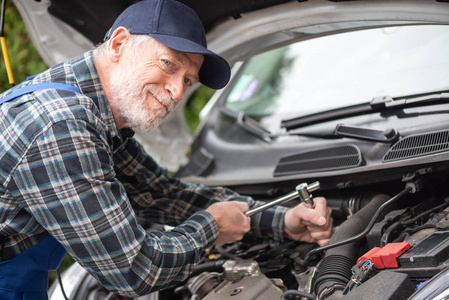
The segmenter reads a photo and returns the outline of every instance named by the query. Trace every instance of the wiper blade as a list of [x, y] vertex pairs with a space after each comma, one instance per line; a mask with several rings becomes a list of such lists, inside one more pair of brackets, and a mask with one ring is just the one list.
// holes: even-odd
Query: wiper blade
[[334, 134], [335, 136], [352, 138], [365, 140], [374, 141], [385, 143], [392, 143], [396, 141], [399, 137], [398, 131], [392, 128], [388, 128], [385, 130], [380, 130], [353, 126], [338, 124], [335, 129]]
[[390, 110], [394, 110], [402, 108], [407, 108], [440, 104], [449, 103], [449, 93], [445, 92], [445, 93], [432, 94], [406, 99], [395, 100], [388, 96], [378, 97], [374, 98], [371, 102], [362, 104], [345, 107], [300, 117], [281, 121], [281, 127], [285, 128], [289, 130], [295, 129], [328, 121], [336, 120], [370, 113], [383, 112]]
[[310, 130], [303, 130], [291, 131], [285, 134], [290, 136], [294, 135], [315, 138], [326, 139], [349, 138], [379, 142], [386, 143], [394, 143], [399, 139], [400, 135], [398, 131], [393, 128], [389, 128], [382, 130], [349, 125], [341, 124], [337, 124], [334, 129], [326, 128], [328, 129]]
[[236, 124], [242, 129], [266, 142], [271, 142], [273, 137], [270, 131], [266, 130], [260, 123], [240, 111], [235, 112], [227, 109], [221, 106], [220, 112], [236, 120]]

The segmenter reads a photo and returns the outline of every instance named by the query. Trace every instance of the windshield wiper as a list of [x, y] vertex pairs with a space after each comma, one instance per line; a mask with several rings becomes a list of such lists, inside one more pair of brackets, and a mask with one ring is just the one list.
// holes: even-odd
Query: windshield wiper
[[294, 135], [314, 138], [325, 139], [351, 138], [355, 139], [372, 141], [386, 143], [394, 143], [399, 139], [400, 135], [396, 129], [392, 128], [388, 128], [384, 130], [375, 129], [356, 126], [341, 124], [337, 124], [334, 129], [326, 128], [328, 129], [308, 130], [299, 129], [296, 131], [291, 131], [285, 134], [290, 136]]
[[267, 130], [258, 122], [250, 117], [246, 115], [241, 111], [232, 111], [227, 109], [223, 107], [220, 107], [220, 112], [231, 118], [235, 119], [238, 126], [246, 131], [251, 134], [257, 137], [266, 142], [272, 142], [272, 136], [271, 132]]
[[395, 129], [389, 128], [385, 130], [380, 130], [368, 128], [352, 126], [341, 124], [337, 124], [336, 128], [330, 133], [326, 132], [314, 133], [288, 133], [275, 135], [268, 131], [258, 122], [252, 118], [246, 115], [241, 111], [231, 111], [221, 106], [220, 112], [236, 121], [237, 126], [238, 126], [251, 134], [266, 142], [271, 142], [273, 138], [276, 138], [283, 135], [296, 135], [307, 136], [317, 138], [337, 138], [346, 137], [358, 139], [389, 143], [396, 141], [399, 137], [399, 133]]
[[282, 121], [281, 123], [281, 127], [291, 130], [328, 121], [331, 121], [370, 113], [383, 112], [390, 110], [423, 106], [434, 105], [449, 103], [449, 93], [445, 92], [445, 93], [432, 94], [406, 99], [395, 100], [388, 96], [378, 97], [374, 98], [371, 102], [357, 105], [349, 106], [332, 110], [326, 111]]
[[386, 143], [392, 143], [396, 141], [399, 137], [398, 131], [392, 128], [388, 128], [385, 130], [380, 130], [353, 126], [339, 124], [335, 127], [334, 135], [340, 137], [346, 137], [365, 140], [381, 142]]

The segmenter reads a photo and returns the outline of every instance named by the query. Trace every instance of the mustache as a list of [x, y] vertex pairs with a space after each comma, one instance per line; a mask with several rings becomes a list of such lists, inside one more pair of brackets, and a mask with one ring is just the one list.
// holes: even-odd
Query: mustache
[[145, 92], [149, 92], [152, 96], [156, 98], [158, 102], [160, 102], [167, 110], [167, 114], [171, 113], [174, 110], [175, 106], [175, 100], [165, 94], [159, 92], [159, 90], [153, 85], [149, 85], [145, 86]]

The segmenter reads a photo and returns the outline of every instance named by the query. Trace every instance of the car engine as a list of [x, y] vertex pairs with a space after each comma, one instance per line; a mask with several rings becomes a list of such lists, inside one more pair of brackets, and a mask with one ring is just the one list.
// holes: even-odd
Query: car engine
[[[215, 250], [219, 253], [212, 254], [213, 260], [204, 263], [205, 266], [215, 261], [217, 269], [203, 272], [191, 278], [183, 287], [176, 290], [181, 299], [389, 299], [424, 299], [425, 287], [434, 281], [440, 283], [437, 278], [447, 273], [447, 260], [449, 256], [448, 228], [449, 222], [449, 199], [432, 187], [437, 181], [427, 182], [415, 174], [403, 180], [404, 188], [394, 195], [374, 192], [367, 192], [339, 197], [329, 195], [328, 201], [333, 210], [335, 220], [342, 222], [336, 226], [330, 245], [322, 247], [305, 243], [291, 242], [284, 244], [247, 240]], [[417, 298], [410, 298], [415, 292]]]
[[[169, 299], [196, 300], [243, 299], [247, 300], [300, 299], [433, 299], [433, 293], [447, 288], [449, 249], [449, 199], [445, 188], [448, 184], [445, 175], [428, 167], [415, 172], [404, 174], [402, 180], [380, 183], [369, 186], [318, 191], [319, 195], [326, 197], [334, 218], [334, 234], [329, 245], [321, 247], [313, 244], [291, 241], [276, 243], [269, 239], [246, 237], [238, 242], [208, 249], [198, 267], [186, 281], [173, 284], [163, 290], [137, 299]], [[76, 270], [78, 279], [69, 299], [127, 299], [109, 293], [81, 268]], [[288, 205], [298, 204], [293, 199]]]

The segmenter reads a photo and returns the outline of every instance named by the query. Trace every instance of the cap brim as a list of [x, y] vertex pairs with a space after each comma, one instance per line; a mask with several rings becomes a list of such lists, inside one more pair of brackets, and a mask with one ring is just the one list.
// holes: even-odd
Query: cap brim
[[200, 54], [204, 55], [204, 61], [199, 72], [200, 82], [205, 85], [213, 89], [220, 89], [226, 86], [229, 81], [231, 73], [230, 67], [228, 63], [225, 59], [213, 52], [202, 46], [187, 39], [171, 36], [156, 34], [148, 34], [159, 42], [172, 49], [183, 52], [190, 53]]

